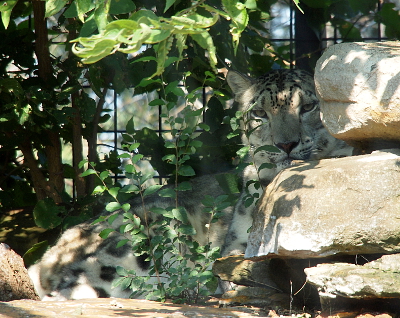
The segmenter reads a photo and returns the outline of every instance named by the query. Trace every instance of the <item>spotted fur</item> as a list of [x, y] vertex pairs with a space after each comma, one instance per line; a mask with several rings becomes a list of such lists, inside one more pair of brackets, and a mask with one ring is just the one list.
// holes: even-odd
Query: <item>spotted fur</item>
[[[321, 122], [320, 115], [319, 102], [315, 94], [313, 77], [309, 73], [299, 70], [274, 70], [256, 79], [252, 79], [237, 72], [230, 71], [227, 76], [227, 81], [233, 92], [241, 110], [245, 116], [243, 129], [246, 133], [242, 137], [243, 144], [250, 146], [248, 161], [255, 163], [245, 168], [243, 175], [243, 187], [251, 180], [259, 180], [262, 186], [257, 189], [252, 185], [248, 186], [249, 193], [260, 197], [265, 186], [276, 176], [278, 172], [292, 164], [294, 160], [317, 160], [326, 158], [352, 155], [353, 148], [330, 135]], [[243, 192], [235, 208], [232, 221], [222, 250], [224, 255], [233, 255], [243, 253], [246, 247], [248, 234], [246, 230], [251, 227], [254, 211], [256, 207], [254, 203], [246, 208], [244, 204], [245, 191]], [[277, 152], [268, 150], [255, 151], [259, 146], [274, 145]], [[275, 168], [258, 170], [263, 163], [273, 163]]]
[[[243, 144], [250, 146], [249, 160], [255, 162], [244, 170], [243, 184], [245, 187], [249, 180], [258, 179], [265, 187], [279, 171], [291, 165], [293, 160], [306, 160], [347, 155], [351, 155], [351, 148], [344, 143], [332, 137], [323, 126], [320, 119], [318, 101], [315, 95], [312, 75], [302, 71], [282, 70], [271, 72], [254, 80], [233, 71], [228, 72], [227, 80], [241, 109], [245, 114], [245, 124], [243, 128], [248, 134], [243, 135]], [[99, 232], [110, 226], [104, 222], [93, 225], [88, 222], [69, 229], [65, 232], [54, 247], [47, 251], [40, 262], [29, 269], [29, 273], [41, 298], [64, 299], [71, 299], [105, 297], [129, 297], [129, 291], [124, 291], [117, 288], [111, 290], [111, 282], [116, 276], [115, 267], [119, 265], [127, 269], [134, 269], [139, 276], [147, 274], [150, 264], [144, 256], [136, 257], [131, 252], [131, 246], [125, 245], [117, 249], [116, 244], [121, 238], [117, 232], [105, 240], [99, 237]], [[204, 214], [201, 202], [205, 195], [219, 196], [222, 192], [214, 176], [205, 176], [192, 180], [192, 191], [185, 191], [179, 203], [187, 209], [189, 218], [197, 233], [193, 238], [201, 244], [206, 244], [210, 240], [214, 246], [222, 246], [223, 255], [242, 254], [246, 247], [248, 234], [247, 230], [251, 225], [255, 204], [245, 207], [244, 202], [245, 193], [243, 192], [236, 206], [225, 209], [224, 217], [217, 222], [210, 225], [209, 215]], [[165, 208], [176, 204], [172, 200], [154, 195], [147, 200], [145, 211], [154, 206]], [[143, 217], [141, 203], [137, 201], [131, 201], [132, 212]], [[279, 152], [267, 150], [256, 152], [257, 148], [265, 145], [275, 145]], [[270, 169], [256, 170], [264, 163], [273, 163], [277, 167]], [[123, 223], [120, 215], [112, 225], [117, 229]], [[261, 194], [262, 188], [257, 189], [250, 185], [249, 192]]]

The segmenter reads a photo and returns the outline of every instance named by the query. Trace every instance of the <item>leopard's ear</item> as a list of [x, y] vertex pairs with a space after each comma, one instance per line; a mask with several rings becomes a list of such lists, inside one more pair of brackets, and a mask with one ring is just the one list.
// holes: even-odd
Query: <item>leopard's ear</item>
[[254, 82], [254, 80], [247, 76], [236, 71], [234, 71], [230, 70], [226, 75], [226, 79], [236, 99], [244, 93]]

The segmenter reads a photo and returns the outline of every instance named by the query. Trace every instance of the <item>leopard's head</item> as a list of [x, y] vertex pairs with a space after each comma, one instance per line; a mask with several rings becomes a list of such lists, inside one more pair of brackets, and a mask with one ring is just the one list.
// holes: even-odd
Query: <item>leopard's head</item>
[[[312, 75], [304, 71], [298, 70], [274, 70], [256, 79], [252, 79], [235, 71], [229, 71], [227, 75], [227, 81], [232, 90], [241, 110], [244, 114], [244, 127], [243, 142], [250, 146], [250, 150], [254, 156], [255, 165], [259, 167], [264, 162], [274, 163], [277, 167], [266, 173], [265, 178], [270, 179], [280, 170], [290, 165], [293, 160], [311, 160], [340, 155], [350, 155], [350, 148], [343, 142], [332, 137], [322, 124], [320, 116], [319, 102], [315, 94], [314, 81]], [[270, 145], [275, 146], [277, 152], [264, 150], [253, 153], [259, 146]]]

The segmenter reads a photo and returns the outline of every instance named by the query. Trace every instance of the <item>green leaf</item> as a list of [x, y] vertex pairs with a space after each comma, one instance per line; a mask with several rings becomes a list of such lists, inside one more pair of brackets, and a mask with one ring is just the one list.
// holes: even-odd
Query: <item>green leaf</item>
[[204, 123], [199, 123], [198, 125], [200, 129], [202, 129], [207, 132], [210, 130], [210, 126]]
[[107, 204], [105, 208], [108, 212], [113, 212], [121, 208], [121, 204], [117, 202], [111, 202]]
[[221, 173], [223, 174], [219, 174], [215, 175], [215, 177], [218, 182], [218, 183], [225, 193], [231, 194], [240, 193], [240, 191], [238, 187], [238, 179], [236, 175], [229, 173]]
[[93, 194], [99, 194], [104, 192], [107, 188], [106, 186], [105, 186], [100, 185], [96, 186], [92, 193]]
[[163, 185], [150, 185], [152, 186], [147, 187], [144, 192], [143, 195], [144, 197], [152, 194], [158, 191], [162, 186]]
[[166, 0], [166, 4], [165, 6], [164, 13], [177, 1], [175, 0]]
[[142, 176], [141, 177], [139, 181], [141, 185], [143, 184], [150, 179], [152, 179], [154, 176], [154, 170], [153, 172], [149, 172], [145, 174]]
[[86, 13], [94, 8], [94, 7], [91, 0], [75, 0], [76, 7], [79, 19], [83, 22], [85, 22], [84, 17]]
[[162, 208], [157, 207], [153, 207], [149, 209], [151, 210], [150, 211], [153, 213], [162, 215], [165, 214], [166, 210]]
[[45, 19], [57, 13], [62, 9], [63, 9], [68, 2], [68, 0], [47, 0], [46, 3]]
[[161, 189], [158, 193], [159, 196], [161, 197], [165, 197], [174, 198], [176, 196], [176, 192], [171, 188], [164, 188], [166, 189]]
[[[301, 9], [300, 4], [300, 0], [293, 0], [294, 3], [298, 9], [303, 15], [304, 13], [305, 12]], [[360, 0], [356, 0], [358, 1]]]
[[122, 247], [122, 246], [126, 245], [129, 241], [129, 239], [124, 239], [120, 241], [119, 241], [116, 246], [116, 248]]
[[128, 121], [126, 125], [126, 130], [127, 134], [133, 135], [135, 132], [134, 121], [132, 116]]
[[278, 153], [282, 152], [275, 146], [269, 145], [259, 146], [254, 152], [254, 155], [260, 151], [264, 151], [269, 152]]
[[217, 73], [216, 68], [217, 61], [216, 52], [216, 48], [214, 45], [211, 35], [206, 31], [205, 31], [198, 34], [191, 34], [191, 37], [204, 49], [208, 51], [209, 55], [210, 66], [211, 66], [215, 73]]
[[175, 189], [178, 191], [188, 191], [192, 190], [192, 186], [190, 182], [186, 181], [179, 183], [177, 188]]
[[53, 199], [49, 198], [45, 198], [45, 199], [38, 201], [34, 208], [33, 213], [34, 218], [36, 225], [45, 229], [52, 229], [56, 227], [62, 223], [62, 218], [57, 215], [65, 212], [65, 208], [56, 204]]
[[100, 179], [103, 181], [107, 178], [109, 177], [110, 173], [109, 171], [102, 171], [100, 174]]
[[43, 256], [49, 246], [48, 241], [46, 240], [35, 244], [29, 249], [26, 252], [23, 256], [24, 263], [27, 268], [32, 265]]
[[108, 193], [116, 199], [120, 189], [119, 187], [113, 187], [109, 189], [108, 188]]
[[126, 203], [122, 205], [121, 208], [122, 210], [126, 212], [130, 210], [131, 206], [129, 203]]
[[11, 0], [10, 0], [8, 1], [0, 1], [0, 9], [2, 22], [4, 26], [5, 29], [9, 28], [8, 27], [12, 11], [12, 10], [17, 3], [17, 1]]
[[108, 228], [103, 230], [99, 233], [99, 236], [104, 239], [106, 239], [111, 233], [115, 231], [114, 229]]
[[196, 140], [191, 140], [189, 143], [189, 145], [193, 147], [198, 148], [202, 147], [203, 143], [202, 141]]
[[196, 235], [196, 230], [191, 225], [187, 224], [183, 224], [179, 226], [177, 230], [181, 233], [185, 235]]
[[195, 171], [194, 170], [191, 166], [184, 165], [180, 167], [179, 166], [178, 173], [179, 175], [184, 176], [193, 176], [195, 175]]
[[232, 22], [231, 24], [231, 28], [230, 32], [232, 36], [234, 46], [235, 54], [237, 50], [241, 33], [245, 30], [249, 21], [249, 16], [248, 18], [247, 10], [245, 5], [238, 1], [222, 0], [223, 5], [225, 10], [230, 17]]
[[110, 14], [114, 14], [116, 15], [120, 14], [129, 13], [135, 11], [136, 7], [136, 6], [132, 0], [111, 0], [111, 3], [109, 11]]
[[120, 266], [116, 266], [116, 271], [118, 275], [123, 276], [128, 276], [129, 274], [126, 269]]
[[175, 218], [180, 221], [186, 224], [187, 222], [188, 224], [188, 219], [186, 211], [186, 209], [182, 207], [180, 207], [172, 209], [172, 213], [174, 217]]
[[120, 191], [120, 192], [125, 193], [136, 193], [140, 191], [139, 187], [138, 186], [133, 184], [131, 184], [124, 186]]
[[71, 42], [79, 41], [83, 48], [79, 47], [75, 43], [72, 48], [73, 53], [82, 58], [82, 61], [87, 64], [92, 64], [109, 55], [115, 50], [114, 46], [118, 44], [118, 41], [110, 39], [102, 39], [93, 42], [93, 47], [90, 47], [90, 50], [85, 49], [85, 38], [79, 38]]
[[240, 158], [243, 158], [247, 156], [250, 149], [250, 146], [246, 146], [241, 148], [236, 152]]
[[110, 215], [107, 219], [107, 221], [110, 225], [114, 222], [117, 217], [118, 219], [119, 214], [117, 213]]

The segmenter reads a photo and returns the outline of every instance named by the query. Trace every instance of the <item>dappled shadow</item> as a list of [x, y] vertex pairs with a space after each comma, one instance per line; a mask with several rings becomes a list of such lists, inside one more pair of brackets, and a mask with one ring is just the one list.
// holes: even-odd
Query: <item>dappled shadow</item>
[[[388, 108], [391, 99], [400, 85], [400, 72], [394, 74], [385, 87], [376, 86], [379, 82], [377, 68], [377, 64], [372, 64], [370, 60], [372, 56], [378, 53], [385, 53], [385, 57], [390, 57], [391, 54], [394, 58], [399, 54], [392, 54], [393, 49], [400, 49], [400, 44], [394, 45], [387, 42], [377, 42], [368, 44], [364, 43], [347, 43], [344, 45], [351, 45], [352, 60], [349, 55], [345, 56], [334, 54], [329, 58], [333, 60], [340, 58], [340, 59], [344, 65], [349, 65], [350, 69], [364, 70], [370, 63], [370, 69], [363, 73], [361, 71], [357, 72], [346, 72], [346, 78], [352, 77], [352, 85], [342, 86], [341, 89], [341, 94], [337, 94], [337, 96], [341, 96], [346, 95], [348, 98], [356, 90], [362, 92], [368, 89], [373, 92], [371, 95], [378, 99], [379, 105], [383, 108]], [[364, 74], [368, 76], [362, 82], [369, 87], [360, 87], [360, 76], [364, 77]], [[357, 102], [356, 100], [352, 100], [349, 98], [349, 101]], [[334, 75], [344, 77], [337, 73]], [[362, 54], [363, 51], [367, 54]], [[329, 64], [329, 60], [326, 64]], [[326, 62], [326, 60], [321, 62]], [[325, 65], [322, 69], [326, 67]]]
[[[246, 257], [255, 257], [258, 253], [254, 252], [261, 246], [269, 246], [275, 250], [277, 242], [271, 240], [276, 240], [279, 236], [280, 228], [276, 228], [280, 219], [291, 217], [294, 211], [298, 211], [302, 209], [302, 199], [297, 195], [290, 194], [295, 190], [302, 189], [312, 189], [316, 187], [311, 184], [305, 184], [306, 177], [302, 172], [313, 169], [319, 169], [318, 165], [320, 161], [309, 161], [290, 168], [289, 170], [294, 173], [284, 179], [280, 175], [287, 172], [281, 171], [274, 180], [270, 184], [265, 191], [255, 212], [252, 229], [250, 233], [248, 242], [249, 244], [246, 253]], [[272, 195], [279, 192], [279, 197]]]
[[[343, 43], [330, 47], [320, 60], [317, 66], [315, 74], [316, 88], [322, 98], [321, 105], [321, 111], [324, 124], [335, 134], [341, 135], [344, 140], [360, 150], [367, 152], [388, 147], [387, 141], [393, 141], [389, 146], [398, 147], [400, 143], [398, 142], [400, 125], [396, 122], [400, 112], [395, 110], [400, 96], [400, 69], [395, 66], [399, 64], [400, 52], [400, 44], [396, 42], [379, 42], [375, 43]], [[324, 100], [326, 104], [338, 102], [340, 107], [333, 104], [324, 110]], [[385, 64], [377, 58], [385, 58]], [[356, 105], [361, 101], [368, 105]], [[347, 46], [346, 51], [342, 49], [345, 45]]]

